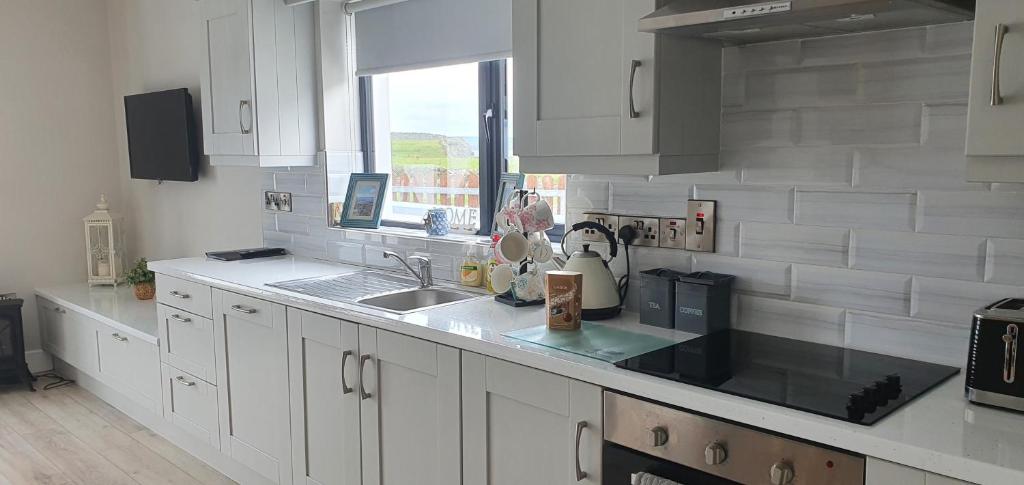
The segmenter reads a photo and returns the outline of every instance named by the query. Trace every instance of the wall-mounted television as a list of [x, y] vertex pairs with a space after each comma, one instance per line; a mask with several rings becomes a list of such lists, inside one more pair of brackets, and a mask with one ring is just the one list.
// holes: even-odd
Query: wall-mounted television
[[131, 178], [138, 179], [193, 182], [198, 180], [199, 152], [192, 98], [186, 88], [124, 96]]

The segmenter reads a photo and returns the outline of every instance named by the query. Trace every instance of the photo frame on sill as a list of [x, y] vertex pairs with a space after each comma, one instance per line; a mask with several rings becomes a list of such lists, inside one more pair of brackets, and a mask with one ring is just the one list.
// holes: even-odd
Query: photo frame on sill
[[498, 187], [496, 202], [494, 208], [495, 212], [493, 218], [491, 234], [499, 233], [499, 219], [501, 216], [501, 211], [506, 207], [516, 190], [522, 188], [525, 182], [525, 175], [521, 173], [506, 173], [501, 174]]
[[383, 173], [358, 173], [350, 175], [349, 182], [340, 216], [339, 226], [343, 228], [366, 228], [375, 229], [379, 227], [386, 193], [389, 174]]

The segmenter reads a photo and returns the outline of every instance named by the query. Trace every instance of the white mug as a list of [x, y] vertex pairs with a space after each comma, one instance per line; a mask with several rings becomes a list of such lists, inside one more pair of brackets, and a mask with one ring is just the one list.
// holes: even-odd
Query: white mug
[[530, 244], [526, 237], [521, 232], [513, 231], [502, 236], [495, 246], [495, 253], [499, 262], [506, 263], [519, 263], [527, 258], [529, 254]]
[[544, 232], [536, 232], [530, 234], [530, 257], [537, 263], [547, 263], [553, 258], [554, 254], [550, 241]]
[[519, 217], [523, 230], [527, 232], [542, 232], [552, 228], [555, 226], [554, 216], [550, 205], [542, 198], [538, 196], [536, 201], [529, 204], [520, 211]]
[[502, 294], [508, 292], [511, 288], [516, 276], [515, 272], [512, 267], [506, 264], [501, 264], [491, 268], [489, 277], [490, 279], [490, 284], [495, 293]]

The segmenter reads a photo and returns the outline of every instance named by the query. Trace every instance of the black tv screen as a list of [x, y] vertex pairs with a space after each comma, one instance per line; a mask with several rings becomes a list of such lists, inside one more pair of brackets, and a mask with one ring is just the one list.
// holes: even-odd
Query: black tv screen
[[198, 181], [198, 168], [199, 154], [192, 98], [185, 87], [180, 89], [126, 96], [124, 97], [131, 178], [170, 181]]

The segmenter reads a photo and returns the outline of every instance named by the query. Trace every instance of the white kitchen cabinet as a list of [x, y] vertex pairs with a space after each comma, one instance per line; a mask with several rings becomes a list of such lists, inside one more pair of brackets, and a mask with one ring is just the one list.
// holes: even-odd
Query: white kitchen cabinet
[[462, 352], [463, 432], [463, 470], [466, 485], [573, 484], [601, 485], [602, 415], [602, 397], [600, 387], [523, 366], [480, 355]]
[[951, 478], [879, 459], [867, 456], [865, 475], [865, 485], [973, 485], [972, 483]]
[[463, 483], [461, 478], [460, 387], [459, 350], [410, 337], [365, 326], [359, 326], [359, 386], [362, 453], [362, 485], [447, 485]]
[[294, 484], [299, 485], [357, 485], [361, 484], [360, 441], [360, 402], [358, 390], [357, 362], [359, 358], [359, 341], [358, 330], [355, 324], [295, 309], [288, 308], [289, 371], [291, 375], [292, 447], [294, 470]]
[[225, 454], [275, 483], [292, 484], [292, 472], [290, 427], [286, 307], [281, 305], [216, 289], [213, 293], [214, 332], [217, 355], [222, 356], [217, 363], [218, 401], [221, 449]]
[[162, 364], [161, 371], [163, 398], [163, 414], [164, 418], [189, 434], [219, 450], [220, 448], [220, 438], [217, 387], [193, 375], [166, 364]]
[[96, 334], [98, 345], [98, 373], [108, 384], [113, 383], [114, 387], [156, 414], [161, 414], [162, 402], [159, 351], [157, 345], [147, 342], [103, 324], [96, 323]]
[[93, 320], [44, 298], [37, 297], [37, 308], [40, 316], [42, 347], [53, 356], [69, 364], [90, 375], [97, 376], [99, 372], [99, 356], [97, 336], [98, 324]]
[[37, 312], [39, 320], [40, 329], [41, 345], [42, 349], [54, 356], [64, 355], [67, 336], [64, 328], [63, 321], [66, 310], [60, 306], [42, 297], [37, 297]]
[[968, 180], [985, 182], [1024, 182], [1024, 137], [1019, 135], [1024, 124], [1024, 3], [999, 0], [979, 0], [976, 7], [969, 101], [966, 152], [968, 159]]
[[162, 343], [160, 351], [162, 361], [214, 385], [217, 383], [213, 324], [212, 320], [162, 304], [157, 304], [157, 313], [159, 338]]
[[521, 171], [529, 173], [662, 174], [717, 171], [718, 167], [719, 123], [721, 108], [721, 44], [713, 41], [637, 32], [637, 20], [657, 9], [657, 0], [512, 0], [514, 69], [514, 153], [520, 157]]
[[203, 54], [201, 73], [201, 87], [204, 151], [213, 165], [278, 166], [310, 166], [316, 164], [317, 144], [317, 126], [314, 3], [289, 6], [279, 0], [201, 0], [201, 11]]

